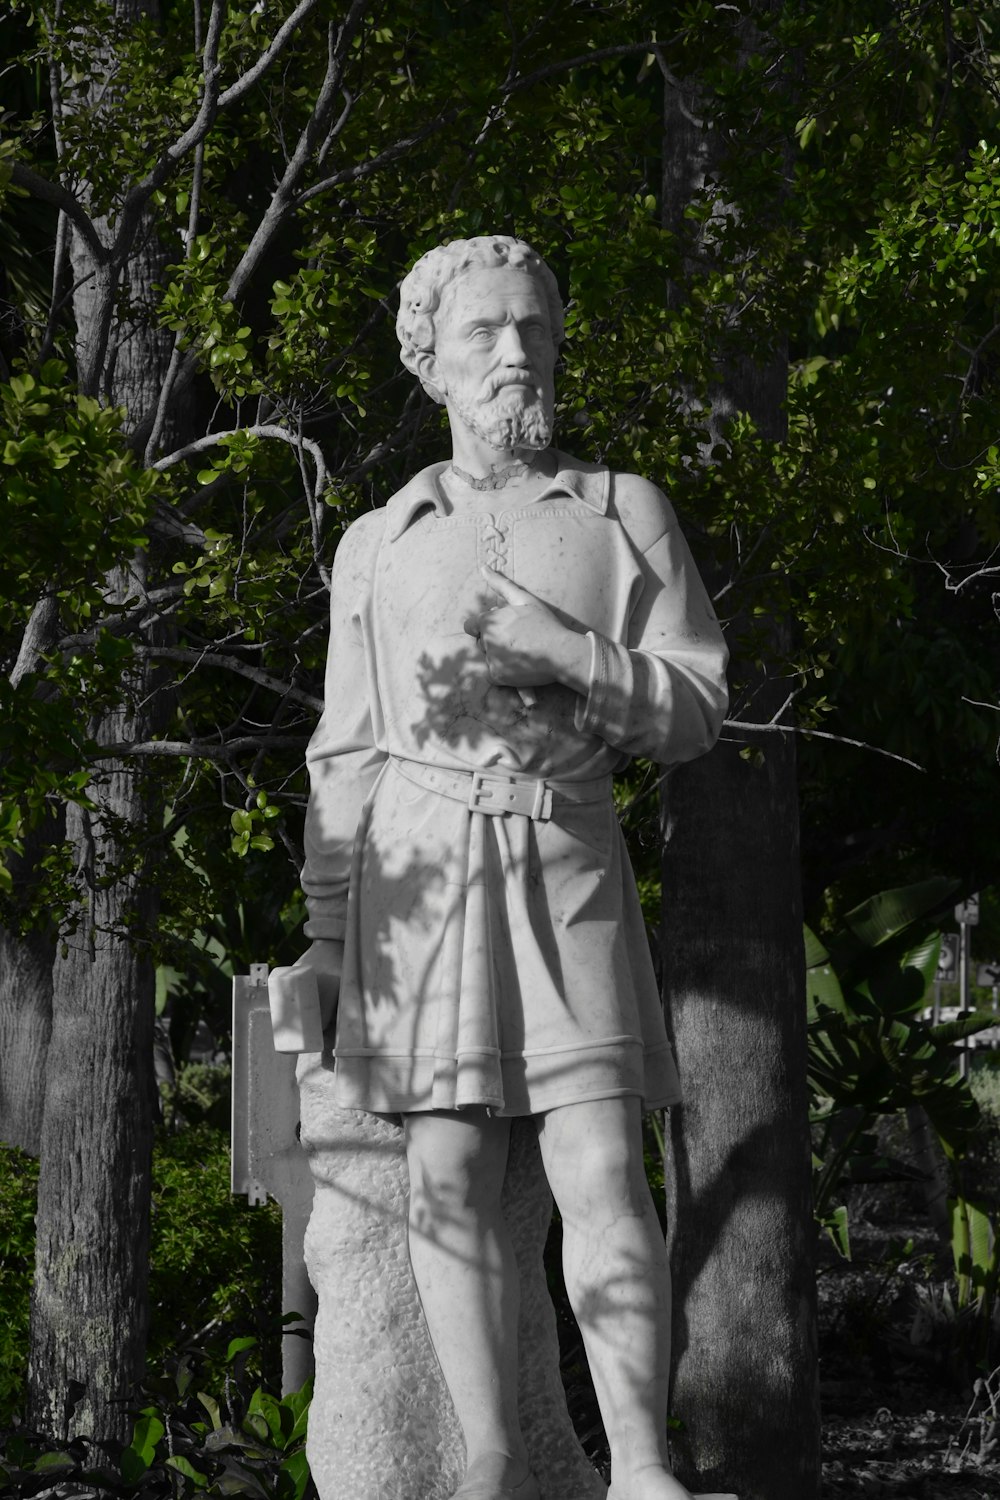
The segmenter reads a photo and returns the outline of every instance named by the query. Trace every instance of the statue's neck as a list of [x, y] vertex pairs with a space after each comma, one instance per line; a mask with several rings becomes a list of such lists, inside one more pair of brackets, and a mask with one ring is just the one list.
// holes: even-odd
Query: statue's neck
[[438, 475], [438, 486], [449, 509], [464, 512], [489, 513], [512, 509], [528, 503], [548, 487], [558, 467], [554, 450], [550, 448], [543, 451], [522, 450], [532, 462], [526, 463], [516, 456], [508, 467], [498, 465], [497, 450], [492, 450], [491, 469], [482, 475], [465, 472], [455, 460]]

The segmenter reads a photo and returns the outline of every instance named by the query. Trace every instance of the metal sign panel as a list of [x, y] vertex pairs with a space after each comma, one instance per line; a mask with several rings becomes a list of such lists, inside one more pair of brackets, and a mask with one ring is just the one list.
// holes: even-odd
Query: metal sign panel
[[282, 1305], [286, 1316], [294, 1312], [300, 1321], [286, 1326], [282, 1355], [282, 1394], [300, 1389], [313, 1370], [311, 1335], [316, 1312], [316, 1298], [309, 1282], [304, 1259], [304, 1236], [313, 1202], [314, 1184], [306, 1154], [299, 1141], [299, 1095], [294, 1054], [275, 1051], [265, 964], [253, 964], [250, 977], [236, 976], [233, 983], [233, 1031], [231, 1189], [234, 1194], [246, 1194], [251, 1205], [262, 1205], [270, 1194], [282, 1207]]
[[941, 935], [941, 945], [935, 979], [944, 982], [953, 982], [957, 980], [959, 967], [959, 938], [957, 934], [947, 933]]
[[312, 1201], [312, 1177], [299, 1140], [299, 1103], [295, 1054], [277, 1052], [274, 1046], [265, 965], [255, 965], [252, 977], [236, 976], [233, 982], [233, 1050], [231, 1184], [232, 1193], [246, 1194], [251, 1204], [262, 1204], [269, 1194], [286, 1207]]
[[967, 926], [978, 925], [980, 918], [980, 899], [978, 893], [968, 896], [966, 900], [955, 907], [955, 920]]

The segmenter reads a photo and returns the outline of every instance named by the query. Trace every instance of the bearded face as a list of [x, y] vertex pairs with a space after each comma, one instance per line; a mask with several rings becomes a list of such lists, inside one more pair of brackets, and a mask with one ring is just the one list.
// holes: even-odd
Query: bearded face
[[443, 393], [451, 416], [496, 450], [543, 449], [551, 443], [553, 427], [555, 349], [544, 291], [529, 271], [507, 268], [477, 268], [462, 275], [448, 288], [435, 323], [434, 386]]
[[554, 394], [550, 380], [547, 390], [541, 383], [522, 378], [515, 374], [511, 377], [493, 377], [477, 391], [466, 387], [450, 394], [455, 410], [466, 425], [494, 449], [524, 448], [542, 450], [552, 441]]

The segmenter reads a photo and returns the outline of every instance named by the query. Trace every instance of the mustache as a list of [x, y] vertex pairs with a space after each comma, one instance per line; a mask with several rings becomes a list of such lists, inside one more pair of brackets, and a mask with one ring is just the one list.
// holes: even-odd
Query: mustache
[[528, 375], [509, 371], [507, 374], [488, 377], [478, 398], [479, 404], [485, 404], [492, 400], [502, 391], [507, 388], [528, 388], [540, 398], [542, 392], [537, 382]]

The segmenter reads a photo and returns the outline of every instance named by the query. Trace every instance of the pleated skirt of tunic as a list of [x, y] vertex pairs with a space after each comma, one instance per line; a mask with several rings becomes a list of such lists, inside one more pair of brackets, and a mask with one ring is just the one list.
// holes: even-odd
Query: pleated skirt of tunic
[[335, 1051], [335, 1094], [341, 1106], [386, 1114], [487, 1105], [496, 1114], [525, 1115], [604, 1096], [639, 1095], [648, 1110], [679, 1102], [679, 1080], [667, 1037], [634, 878], [611, 798], [589, 803], [560, 803], [546, 822], [515, 813], [491, 816], [407, 779], [390, 760], [383, 768], [362, 813], [354, 849]]

